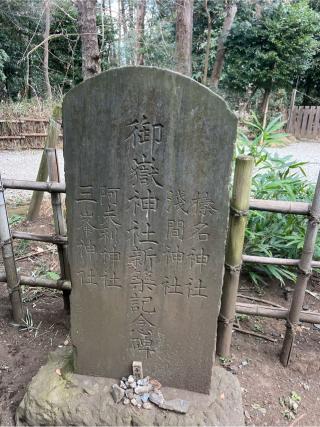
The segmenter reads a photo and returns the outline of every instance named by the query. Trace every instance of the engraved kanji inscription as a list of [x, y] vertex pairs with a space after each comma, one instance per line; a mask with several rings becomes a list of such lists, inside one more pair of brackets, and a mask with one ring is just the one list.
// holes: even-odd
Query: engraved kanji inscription
[[176, 209], [177, 213], [181, 212], [186, 215], [188, 215], [188, 210], [186, 196], [184, 191], [180, 190], [179, 189], [176, 193], [170, 190], [167, 194], [167, 209], [169, 213], [172, 209]]
[[184, 260], [185, 256], [184, 252], [179, 249], [179, 247], [178, 245], [176, 249], [172, 249], [172, 248], [168, 246], [166, 247], [166, 251], [164, 254], [166, 258], [166, 263], [169, 264], [175, 265], [182, 264]]
[[208, 241], [209, 235], [209, 231], [208, 233], [209, 228], [207, 223], [198, 222], [200, 223], [193, 225], [192, 236], [193, 237], [198, 240], [201, 241]]
[[184, 236], [184, 221], [181, 219], [177, 220], [168, 220], [167, 238], [170, 239], [177, 239], [181, 241], [183, 240]]
[[217, 208], [215, 207], [215, 203], [209, 198], [208, 193], [209, 192], [200, 192], [198, 191], [194, 196], [192, 200], [192, 202], [191, 211], [193, 215], [199, 215], [202, 217], [206, 215], [212, 215], [216, 213], [217, 212]]
[[134, 216], [136, 216], [138, 211], [142, 212], [146, 212], [149, 217], [151, 214], [151, 212], [156, 212], [157, 210], [158, 202], [158, 198], [154, 195], [150, 189], [147, 189], [146, 193], [143, 193], [143, 194], [136, 190], [133, 196], [129, 199], [129, 203], [132, 207]]
[[103, 279], [103, 283], [104, 287], [109, 288], [122, 288], [122, 286], [119, 276], [118, 278], [115, 271], [113, 271], [111, 275], [107, 269], [101, 277]]
[[131, 178], [134, 185], [139, 184], [145, 186], [149, 186], [147, 185], [153, 184], [157, 187], [164, 187], [160, 183], [157, 177], [159, 173], [159, 169], [154, 165], [155, 159], [153, 158], [149, 162], [143, 154], [142, 158], [139, 162], [136, 158], [133, 161], [131, 169]]
[[200, 251], [193, 249], [191, 253], [187, 255], [187, 257], [189, 260], [190, 269], [191, 268], [199, 266], [200, 272], [202, 272], [203, 267], [207, 265], [209, 257], [209, 255], [204, 253], [204, 249], [202, 248], [201, 247]]
[[140, 145], [146, 145], [150, 147], [151, 154], [152, 156], [154, 145], [162, 143], [163, 125], [160, 123], [156, 123], [152, 124], [149, 120], [146, 115], [143, 115], [141, 120], [136, 119], [132, 122], [127, 125], [130, 129], [130, 134], [125, 140], [130, 143], [132, 148], [135, 149]]

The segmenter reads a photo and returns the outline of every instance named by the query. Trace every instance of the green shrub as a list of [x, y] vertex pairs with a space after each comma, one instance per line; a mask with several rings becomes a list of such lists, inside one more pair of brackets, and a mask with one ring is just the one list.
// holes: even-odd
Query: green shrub
[[[306, 180], [303, 168], [304, 163], [295, 161], [290, 157], [284, 157], [272, 156], [266, 151], [266, 147], [280, 142], [285, 134], [279, 132], [284, 123], [278, 118], [272, 120], [264, 131], [255, 116], [253, 122], [248, 123], [248, 132], [252, 131], [255, 124], [255, 131], [250, 139], [242, 132], [238, 138], [238, 153], [249, 154], [255, 158], [255, 169], [253, 175], [251, 197], [256, 199], [277, 200], [298, 201], [311, 202], [314, 194], [314, 186]], [[245, 237], [244, 254], [282, 258], [300, 258], [303, 246], [307, 222], [307, 218], [301, 215], [283, 214], [255, 211], [250, 211]], [[254, 284], [259, 286], [266, 283], [266, 278], [278, 279], [282, 285], [287, 280], [296, 281], [295, 269], [283, 266], [260, 264], [251, 264], [247, 263], [244, 267]], [[315, 254], [315, 259], [320, 259], [320, 243], [318, 239]]]

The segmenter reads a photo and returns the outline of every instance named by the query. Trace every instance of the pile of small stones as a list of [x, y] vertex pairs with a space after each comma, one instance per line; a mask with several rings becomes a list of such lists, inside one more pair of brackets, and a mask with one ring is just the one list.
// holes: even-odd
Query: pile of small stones
[[152, 407], [152, 403], [162, 409], [165, 409], [181, 413], [186, 413], [189, 406], [189, 402], [180, 399], [166, 400], [165, 399], [161, 391], [161, 386], [160, 382], [147, 376], [147, 377], [139, 379], [135, 378], [132, 374], [128, 378], [124, 377], [121, 379], [120, 384], [113, 384], [112, 387], [111, 394], [116, 404], [121, 402], [125, 405], [131, 405], [135, 407], [150, 410]]

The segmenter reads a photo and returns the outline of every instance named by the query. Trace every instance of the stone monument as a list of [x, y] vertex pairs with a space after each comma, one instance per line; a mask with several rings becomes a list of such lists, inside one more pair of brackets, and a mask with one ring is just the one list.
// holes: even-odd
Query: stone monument
[[[64, 100], [63, 117], [68, 237], [72, 282], [71, 305], [71, 332], [73, 348], [60, 348], [49, 356], [48, 361], [33, 379], [16, 413], [16, 425], [132, 425], [141, 426], [244, 425], [240, 386], [235, 376], [214, 365], [216, 333], [224, 268], [224, 255], [229, 205], [228, 188], [236, 129], [236, 119], [221, 98], [202, 85], [177, 73], [149, 67], [127, 67], [108, 71], [86, 81], [68, 93]], [[165, 398], [165, 404], [136, 407], [111, 397], [111, 390], [123, 393], [111, 378], [119, 379], [130, 374], [134, 360], [157, 386]], [[171, 407], [176, 401], [188, 404], [187, 414]]]
[[125, 67], [103, 73], [81, 84], [66, 95], [63, 106], [63, 121], [68, 235], [72, 281], [71, 314], [72, 340], [75, 352], [75, 372], [88, 375], [119, 378], [129, 373], [133, 360], [142, 361], [145, 372], [153, 375], [164, 385], [209, 394], [215, 348], [216, 330], [224, 267], [224, 255], [229, 205], [229, 186], [233, 148], [236, 132], [236, 119], [221, 98], [202, 85], [177, 73], [150, 67]]

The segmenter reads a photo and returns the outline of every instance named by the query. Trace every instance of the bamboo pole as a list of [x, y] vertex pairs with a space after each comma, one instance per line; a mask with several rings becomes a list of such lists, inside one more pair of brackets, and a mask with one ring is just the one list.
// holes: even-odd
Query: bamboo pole
[[294, 112], [296, 95], [297, 91], [297, 89], [293, 89], [292, 92], [290, 104], [288, 116], [287, 127], [286, 131], [289, 133], [292, 129], [292, 120]]
[[[289, 311], [286, 307], [278, 307], [264, 306], [255, 304], [238, 302], [236, 304], [236, 310], [237, 314], [243, 314], [270, 318], [279, 319], [286, 319], [288, 315]], [[315, 312], [311, 311], [301, 311], [300, 315], [300, 321], [315, 324], [320, 323], [320, 313]]]
[[281, 363], [285, 366], [287, 366], [290, 360], [293, 345], [296, 333], [296, 329], [301, 313], [308, 281], [312, 271], [312, 258], [314, 253], [320, 217], [320, 172], [318, 178], [318, 179], [312, 204], [306, 232], [302, 254], [300, 262], [298, 266], [298, 275], [294, 290], [286, 325], [286, 332], [280, 357]]
[[[62, 280], [54, 280], [43, 278], [38, 278], [25, 276], [21, 276], [20, 279], [19, 285], [27, 286], [32, 287], [40, 287], [59, 290], [63, 290], [70, 291], [71, 289], [71, 283], [70, 281]], [[0, 282], [6, 282], [7, 278], [5, 273], [0, 272]]]
[[[37, 181], [42, 181], [46, 182], [48, 177], [48, 169], [45, 148], [55, 148], [59, 141], [60, 127], [56, 120], [57, 120], [60, 113], [60, 108], [55, 108], [53, 112], [52, 117], [49, 122], [48, 130], [48, 134], [44, 151], [43, 151], [37, 176]], [[43, 197], [43, 192], [34, 192], [31, 200], [27, 216], [27, 220], [31, 221], [37, 218], [39, 215], [40, 210]]]
[[[67, 233], [66, 223], [63, 214], [61, 194], [57, 193], [52, 193], [51, 195], [55, 232], [59, 235], [66, 237]], [[48, 165], [49, 180], [52, 182], [59, 182], [60, 180], [57, 153], [56, 149], [51, 148], [47, 148], [46, 150]], [[58, 250], [60, 265], [61, 274], [61, 278], [63, 279], [71, 280], [71, 276], [69, 263], [68, 250], [66, 242], [58, 245]], [[67, 312], [70, 312], [70, 291], [64, 289], [63, 293], [64, 307]]]
[[45, 191], [51, 193], [66, 193], [66, 187], [64, 183], [41, 182], [24, 180], [2, 179], [3, 188], [8, 189], [20, 189], [24, 190]]
[[310, 210], [310, 204], [303, 202], [294, 202], [286, 201], [270, 200], [250, 199], [250, 210], [266, 211], [280, 213], [291, 214], [308, 215]]
[[[281, 258], [269, 257], [255, 256], [243, 254], [242, 259], [243, 262], [251, 263], [268, 264], [274, 265], [293, 266], [298, 266], [300, 261], [299, 259], [289, 259]], [[320, 268], [320, 261], [311, 261], [311, 266], [315, 268]]]
[[235, 315], [236, 301], [241, 267], [245, 228], [247, 221], [247, 213], [249, 206], [249, 201], [253, 166], [254, 162], [253, 158], [248, 156], [240, 156], [236, 160], [233, 188], [230, 210], [230, 218], [226, 251], [225, 265], [226, 265], [221, 301], [221, 307], [218, 322], [217, 347], [217, 354], [221, 356], [228, 357], [230, 353], [230, 349], [233, 324]]
[[14, 323], [21, 324], [24, 317], [24, 313], [19, 284], [19, 279], [16, 267], [13, 248], [12, 239], [10, 232], [6, 207], [4, 195], [4, 191], [2, 186], [1, 177], [0, 178], [0, 245], [2, 249], [3, 262], [6, 274], [8, 289], [12, 308]]
[[68, 240], [66, 236], [58, 235], [51, 235], [37, 234], [25, 232], [16, 231], [12, 231], [11, 234], [13, 239], [20, 239], [25, 240], [38, 241], [50, 243], [55, 244], [66, 244]]

